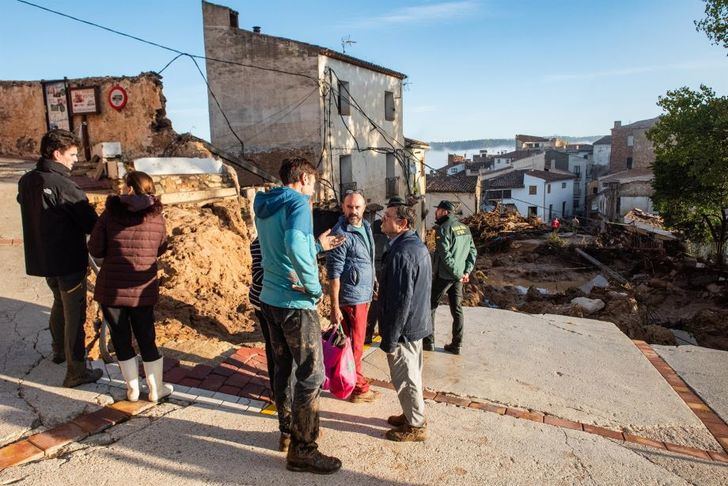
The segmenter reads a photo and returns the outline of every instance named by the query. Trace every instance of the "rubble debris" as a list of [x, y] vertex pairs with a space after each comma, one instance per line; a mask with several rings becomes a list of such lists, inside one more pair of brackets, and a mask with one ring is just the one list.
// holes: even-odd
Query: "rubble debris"
[[[560, 234], [563, 245], [549, 245], [549, 229], [517, 216], [508, 216], [493, 212], [476, 214], [462, 221], [470, 224], [478, 249], [478, 258], [469, 283], [464, 286], [464, 305], [486, 306], [537, 314], [557, 314], [589, 318], [613, 322], [629, 337], [657, 344], [676, 345], [678, 341], [672, 331], [677, 328], [691, 333], [700, 345], [728, 349], [728, 326], [728, 280], [693, 258], [686, 257], [679, 242], [664, 241], [652, 235], [635, 232], [626, 225], [606, 225], [604, 233], [597, 236], [586, 235], [587, 228], [579, 228], [580, 233], [572, 235]], [[507, 248], [491, 244], [499, 238], [509, 238]], [[591, 303], [592, 299], [603, 303], [586, 309], [577, 303]]]
[[601, 310], [605, 307], [605, 303], [600, 299], [592, 299], [585, 297], [578, 297], [571, 300], [571, 303], [582, 308], [587, 315], [593, 314]]
[[591, 263], [599, 268], [605, 273], [611, 277], [615, 280], [621, 283], [625, 283], [628, 281], [626, 279], [596, 259], [592, 257], [582, 250], [578, 248], [575, 248], [576, 253]]
[[588, 295], [591, 293], [592, 289], [596, 287], [601, 288], [606, 288], [609, 286], [609, 282], [603, 275], [599, 274], [591, 280], [585, 284], [578, 288], [585, 294]]

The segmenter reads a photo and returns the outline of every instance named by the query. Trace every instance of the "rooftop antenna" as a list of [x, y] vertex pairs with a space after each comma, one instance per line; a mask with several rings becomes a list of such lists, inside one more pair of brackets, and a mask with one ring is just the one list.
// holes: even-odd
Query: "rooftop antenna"
[[342, 37], [341, 42], [342, 47], [342, 51], [345, 55], [347, 45], [352, 45], [357, 43], [357, 41], [351, 40], [351, 36], [347, 34], [347, 37]]

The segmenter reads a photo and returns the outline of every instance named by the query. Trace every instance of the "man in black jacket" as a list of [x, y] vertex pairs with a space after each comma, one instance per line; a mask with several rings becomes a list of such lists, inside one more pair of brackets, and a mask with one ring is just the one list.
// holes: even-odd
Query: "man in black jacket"
[[63, 384], [68, 388], [97, 381], [102, 375], [101, 370], [86, 369], [84, 324], [86, 317], [86, 276], [88, 261], [86, 235], [91, 233], [97, 219], [97, 215], [83, 192], [70, 178], [70, 172], [78, 156], [79, 139], [70, 131], [54, 129], [45, 134], [41, 141], [41, 157], [34, 169], [20, 178], [17, 199], [21, 207], [23, 228], [26, 271], [28, 275], [45, 277], [54, 299], [50, 314], [49, 325], [52, 337], [53, 361], [57, 364], [67, 361], [67, 371]]
[[412, 229], [415, 221], [415, 212], [408, 206], [401, 204], [390, 204], [382, 220], [382, 232], [389, 237], [389, 248], [383, 259], [382, 280], [380, 284], [380, 332], [382, 339], [380, 347], [386, 353], [393, 382], [404, 414], [389, 417], [388, 422], [395, 427], [387, 432], [386, 437], [394, 441], [423, 441], [427, 438], [422, 379], [423, 355], [423, 338], [432, 333], [431, 317], [429, 307], [432, 277], [431, 259], [426, 246]]

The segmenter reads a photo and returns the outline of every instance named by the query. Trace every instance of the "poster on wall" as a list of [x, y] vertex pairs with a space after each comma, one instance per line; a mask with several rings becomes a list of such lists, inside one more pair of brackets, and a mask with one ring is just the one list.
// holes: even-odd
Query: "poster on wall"
[[46, 108], [47, 125], [49, 130], [56, 128], [68, 130], [72, 130], [72, 124], [69, 109], [69, 104], [68, 91], [65, 80], [59, 81], [42, 81], [44, 97]]
[[98, 102], [98, 87], [94, 86], [90, 87], [80, 87], [70, 88], [71, 110], [72, 114], [98, 114], [100, 111], [100, 106]]

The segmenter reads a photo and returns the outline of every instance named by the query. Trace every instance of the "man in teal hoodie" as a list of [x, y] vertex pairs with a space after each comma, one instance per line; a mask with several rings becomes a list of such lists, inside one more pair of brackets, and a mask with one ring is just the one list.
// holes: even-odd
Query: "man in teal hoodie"
[[[329, 474], [341, 469], [340, 459], [321, 454], [316, 443], [319, 433], [318, 399], [324, 378], [321, 343], [321, 330], [316, 307], [322, 295], [322, 290], [318, 276], [317, 253], [340, 245], [346, 237], [334, 237], [325, 232], [317, 243], [314, 237], [310, 198], [314, 193], [317, 171], [311, 163], [301, 158], [283, 160], [279, 174], [284, 186], [256, 194], [254, 207], [264, 269], [263, 286], [260, 296], [262, 310], [268, 323], [270, 340], [275, 360], [274, 392], [281, 436], [278, 450], [287, 451], [287, 469], [295, 471]], [[289, 384], [294, 361], [296, 365], [296, 382], [293, 398]]]

